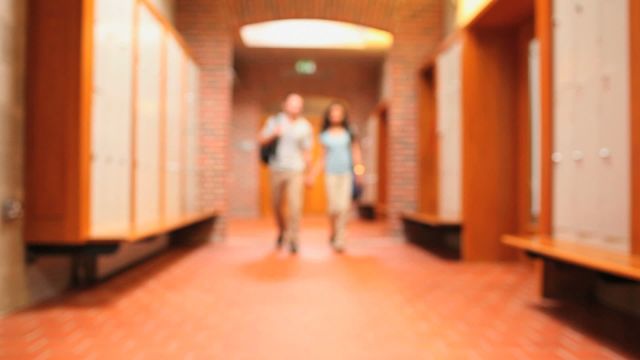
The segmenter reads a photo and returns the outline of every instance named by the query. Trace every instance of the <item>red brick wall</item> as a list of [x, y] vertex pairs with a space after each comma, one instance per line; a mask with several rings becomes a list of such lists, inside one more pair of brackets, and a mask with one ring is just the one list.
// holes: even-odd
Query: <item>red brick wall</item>
[[[236, 217], [253, 217], [259, 215], [259, 174], [257, 149], [249, 145], [255, 140], [260, 121], [267, 115], [277, 110], [280, 103], [288, 92], [298, 92], [309, 100], [318, 97], [343, 100], [349, 104], [351, 118], [356, 127], [368, 117], [369, 113], [379, 100], [379, 90], [382, 60], [380, 56], [375, 57], [369, 56], [337, 55], [329, 56], [312, 52], [258, 51], [251, 56], [245, 55], [236, 60], [235, 68], [237, 75], [234, 97], [232, 128], [230, 143], [232, 166], [230, 170], [231, 183], [229, 189], [229, 215]], [[317, 72], [313, 75], [306, 76], [296, 74], [294, 70], [295, 61], [300, 58], [312, 58], [317, 62]], [[317, 108], [308, 100], [307, 109], [310, 115], [321, 115], [324, 107]]]
[[[200, 162], [202, 167], [201, 182], [202, 189], [201, 206], [205, 208], [217, 208], [224, 212], [227, 208], [226, 197], [227, 179], [226, 172], [228, 168], [227, 140], [229, 136], [229, 125], [231, 113], [232, 89], [232, 77], [231, 64], [233, 57], [233, 42], [226, 24], [225, 0], [178, 0], [176, 4], [175, 20], [177, 29], [182, 33], [201, 69], [201, 141], [201, 149]], [[218, 230], [224, 231], [224, 222], [220, 220]]]
[[230, 143], [231, 161], [229, 191], [229, 215], [234, 217], [249, 218], [260, 216], [259, 201], [259, 173], [260, 167], [256, 142], [256, 137], [263, 114], [263, 109], [248, 89], [236, 86], [234, 93], [233, 113], [231, 125]]
[[419, 70], [425, 58], [433, 49], [441, 39], [442, 27], [442, 5], [440, 1], [408, 0], [402, 2], [395, 12], [394, 45], [388, 57], [388, 70], [385, 74], [389, 88], [388, 100], [389, 104], [389, 168], [388, 209], [394, 230], [400, 229], [397, 214], [403, 210], [414, 210], [417, 206], [417, 175], [418, 161], [417, 157], [418, 103], [418, 88]]
[[202, 178], [205, 189], [204, 204], [215, 204], [227, 209], [227, 191], [226, 174], [229, 164], [228, 144], [231, 115], [231, 94], [230, 73], [233, 43], [238, 27], [247, 23], [286, 18], [324, 18], [358, 23], [391, 31], [395, 36], [395, 43], [388, 56], [385, 75], [388, 88], [387, 99], [390, 106], [390, 196], [389, 211], [393, 218], [401, 209], [412, 209], [416, 207], [417, 153], [416, 133], [417, 125], [417, 73], [422, 60], [436, 45], [442, 34], [442, 16], [443, 10], [441, 0], [372, 0], [368, 1], [354, 0], [331, 1], [327, 0], [302, 1], [296, 0], [176, 0], [176, 22], [203, 68], [203, 79], [202, 94], [205, 100], [202, 111], [203, 117], [203, 164], [207, 169]]

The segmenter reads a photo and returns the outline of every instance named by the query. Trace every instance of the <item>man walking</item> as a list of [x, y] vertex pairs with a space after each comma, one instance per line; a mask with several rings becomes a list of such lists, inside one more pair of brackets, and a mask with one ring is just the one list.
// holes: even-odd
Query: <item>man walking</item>
[[[282, 107], [283, 111], [269, 118], [259, 135], [259, 142], [261, 146], [277, 141], [275, 153], [269, 161], [274, 212], [279, 232], [276, 245], [279, 249], [287, 242], [290, 252], [295, 254], [298, 250], [299, 227], [303, 200], [304, 173], [311, 161], [311, 150], [313, 143], [313, 133], [311, 125], [302, 115], [304, 102], [301, 95], [293, 93], [287, 96]], [[284, 198], [287, 198], [288, 217], [284, 213]]]

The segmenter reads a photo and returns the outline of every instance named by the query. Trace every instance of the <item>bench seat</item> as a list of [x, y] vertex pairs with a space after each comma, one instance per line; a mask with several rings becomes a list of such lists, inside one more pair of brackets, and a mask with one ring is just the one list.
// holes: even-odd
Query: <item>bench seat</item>
[[611, 251], [591, 246], [579, 244], [572, 242], [555, 239], [549, 237], [533, 236], [504, 235], [502, 239], [504, 244], [526, 251], [528, 253], [544, 258], [567, 263], [599, 272], [616, 276], [636, 281], [640, 281], [640, 256]]
[[442, 218], [435, 215], [421, 213], [415, 212], [404, 212], [400, 215], [403, 219], [426, 225], [433, 227], [447, 227], [460, 228], [462, 223], [459, 220]]
[[444, 218], [433, 215], [416, 212], [404, 212], [401, 215], [407, 240], [444, 257], [458, 259], [461, 257], [460, 248], [460, 234], [462, 227], [461, 222], [457, 220]]

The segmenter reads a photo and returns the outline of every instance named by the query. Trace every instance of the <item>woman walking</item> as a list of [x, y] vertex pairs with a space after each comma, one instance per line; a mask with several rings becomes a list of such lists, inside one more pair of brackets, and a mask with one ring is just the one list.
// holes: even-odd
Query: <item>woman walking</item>
[[320, 172], [324, 170], [329, 215], [331, 228], [330, 243], [337, 252], [344, 252], [345, 231], [348, 215], [354, 192], [354, 182], [360, 186], [364, 172], [362, 161], [361, 149], [356, 137], [349, 125], [347, 109], [342, 103], [334, 102], [327, 109], [325, 113], [322, 131], [319, 137], [322, 145], [322, 153], [306, 179], [307, 186], [311, 186]]

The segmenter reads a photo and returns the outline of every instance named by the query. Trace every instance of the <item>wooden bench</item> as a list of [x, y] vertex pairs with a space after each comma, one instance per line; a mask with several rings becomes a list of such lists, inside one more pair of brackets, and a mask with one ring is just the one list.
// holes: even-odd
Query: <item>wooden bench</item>
[[73, 287], [81, 287], [95, 284], [98, 280], [97, 267], [98, 257], [116, 253], [121, 245], [146, 240], [161, 235], [175, 233], [179, 231], [185, 231], [197, 225], [215, 221], [221, 213], [212, 210], [198, 215], [187, 216], [175, 222], [158, 227], [148, 231], [93, 238], [82, 244], [28, 244], [27, 249], [27, 254], [30, 261], [34, 261], [38, 256], [66, 256], [70, 258], [71, 262], [70, 282]]
[[460, 244], [460, 233], [463, 226], [459, 220], [442, 218], [434, 215], [415, 212], [404, 212], [401, 215], [407, 240], [444, 257], [458, 259], [461, 257]]
[[528, 255], [541, 261], [537, 263], [541, 278], [540, 292], [543, 297], [552, 298], [582, 298], [594, 296], [598, 285], [603, 279], [609, 282], [637, 284], [640, 280], [640, 256], [616, 252], [564, 240], [541, 236], [527, 236], [505, 235], [502, 239], [503, 243], [509, 246], [524, 250]]
[[640, 257], [632, 255], [609, 251], [594, 247], [545, 237], [533, 236], [519, 236], [507, 235], [502, 238], [504, 244], [521, 249], [532, 255], [540, 257], [568, 263], [600, 272], [609, 274], [633, 280], [640, 281]]

